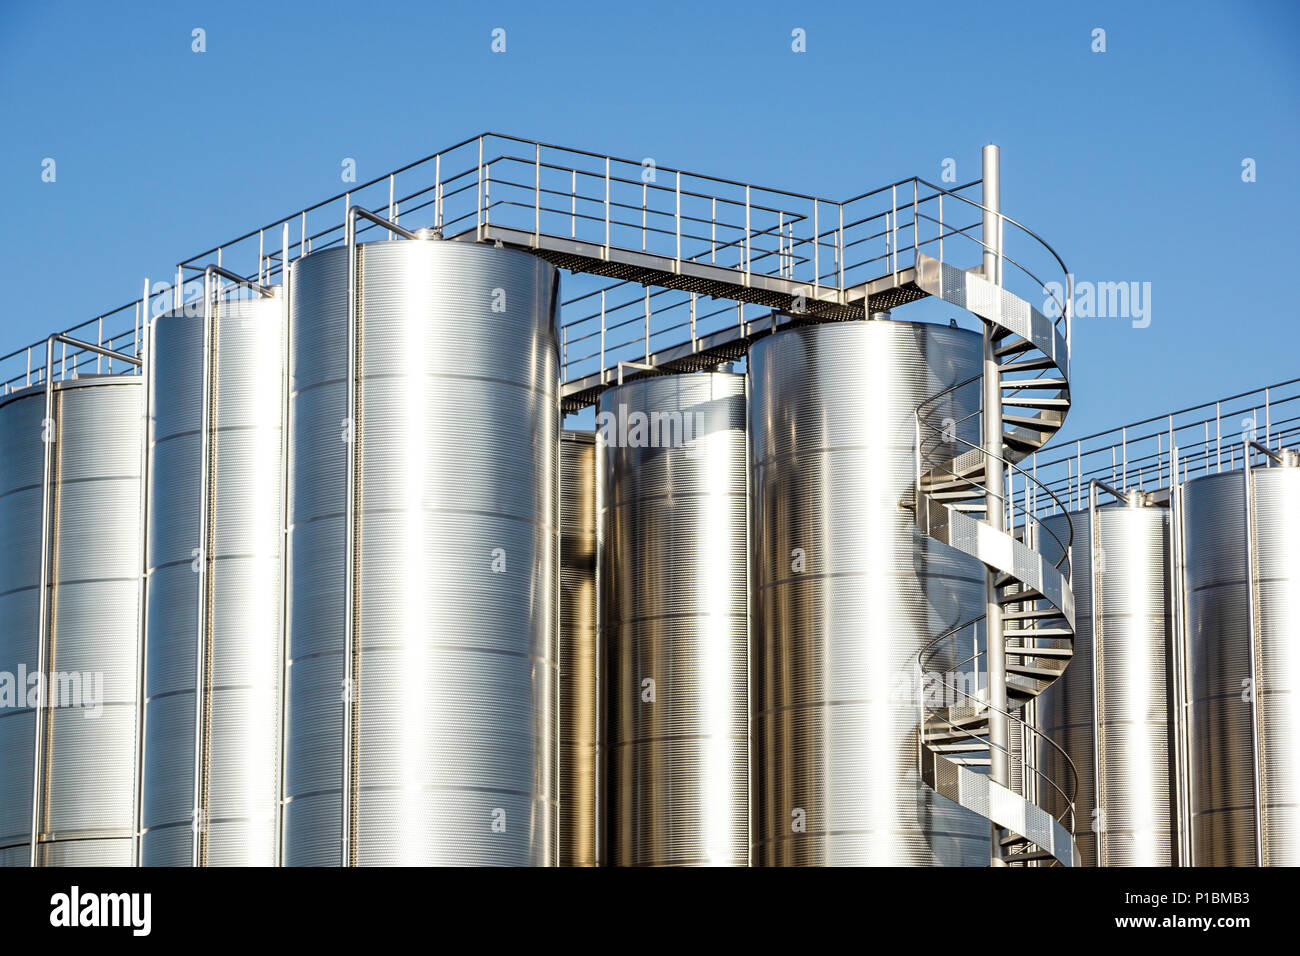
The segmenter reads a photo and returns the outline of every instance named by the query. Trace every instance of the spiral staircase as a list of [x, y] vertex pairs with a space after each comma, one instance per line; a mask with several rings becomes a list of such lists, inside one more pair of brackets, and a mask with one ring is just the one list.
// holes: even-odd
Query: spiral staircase
[[[1037, 485], [1032, 476], [1015, 465], [1048, 442], [1061, 426], [1069, 406], [1068, 353], [1061, 320], [1055, 322], [984, 275], [984, 268], [963, 271], [918, 251], [916, 265], [917, 285], [923, 292], [968, 311], [990, 324], [1002, 395], [1002, 449], [987, 449], [957, 436], [952, 418], [939, 419], [944, 398], [963, 388], [982, 388], [983, 375], [963, 381], [929, 398], [916, 409], [917, 472], [914, 504], [917, 523], [925, 534], [982, 562], [990, 571], [1001, 614], [1000, 634], [986, 638], [1004, 643], [1006, 709], [992, 707], [986, 690], [963, 690], [953, 676], [977, 665], [983, 651], [957, 661], [957, 639], [985, 619], [983, 615], [939, 635], [919, 652], [916, 663], [926, 695], [922, 698], [919, 755], [923, 782], [933, 790], [991, 821], [994, 831], [993, 860], [1002, 864], [1077, 865], [1078, 857], [1073, 835], [1076, 776], [1065, 752], [1015, 713], [1061, 676], [1073, 653], [1074, 609], [1069, 583], [1069, 540], [1059, 542], [1063, 559], [1052, 565], [1033, 549], [1033, 535], [1014, 534], [1015, 519], [997, 527], [989, 522], [986, 469], [990, 456], [1026, 484]], [[1004, 713], [1010, 739], [1019, 737], [1022, 751], [1055, 748], [1068, 779], [1051, 779], [1037, 770], [1037, 760], [992, 741], [990, 719]], [[1001, 751], [1021, 779], [1018, 788], [993, 780], [994, 752]], [[1007, 509], [1022, 512], [1019, 527], [1047, 531], [1015, 504], [1014, 495], [1000, 495]], [[1065, 807], [1053, 815], [1048, 806]]]

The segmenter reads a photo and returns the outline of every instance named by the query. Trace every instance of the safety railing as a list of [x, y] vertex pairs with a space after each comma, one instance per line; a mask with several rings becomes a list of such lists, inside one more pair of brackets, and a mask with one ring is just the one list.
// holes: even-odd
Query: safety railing
[[[918, 703], [921, 744], [936, 730], [942, 730], [1006, 755], [1009, 769], [1014, 775], [1044, 783], [1059, 797], [1062, 809], [1052, 816], [1074, 837], [1076, 830], [1078, 771], [1067, 752], [1055, 741], [1011, 710], [993, 708], [987, 698], [987, 671], [981, 672], [980, 663], [987, 655], [977, 648], [963, 660], [946, 664], [939, 661], [942, 648], [956, 646], [956, 638], [971, 630], [973, 644], [976, 627], [986, 619], [981, 615], [943, 633], [922, 647], [916, 656], [917, 685], [921, 690]], [[1033, 745], [1020, 754], [1008, 747], [993, 744], [984, 730], [963, 726], [963, 717], [988, 716], [995, 712], [1004, 716], [1021, 740], [1033, 741]], [[1045, 743], [1066, 772], [1060, 781], [1039, 767], [1042, 752], [1037, 747]], [[968, 672], [972, 690], [964, 690], [952, 677]]]
[[1058, 512], [1062, 507], [1075, 512], [1087, 508], [1089, 483], [1096, 479], [1123, 491], [1138, 489], [1150, 492], [1169, 488], [1174, 476], [1181, 482], [1201, 475], [1240, 469], [1253, 441], [1273, 450], [1300, 445], [1300, 377], [1159, 415], [1044, 448], [1023, 465], [1041, 485], [1054, 491], [1055, 499], [1038, 493], [1030, 483], [1021, 487], [1027, 509], [1039, 517]]
[[[184, 259], [166, 281], [153, 284], [147, 296], [65, 331], [132, 354], [139, 354], [142, 324], [161, 310], [201, 298], [204, 269], [213, 264], [262, 286], [278, 282], [288, 260], [344, 243], [348, 209], [358, 205], [410, 230], [432, 226], [449, 239], [499, 241], [528, 248], [576, 248], [599, 259], [654, 264], [668, 272], [707, 266], [741, 286], [762, 280], [791, 292], [790, 310], [798, 311], [798, 295], [847, 305], [861, 299], [870, 283], [907, 285], [917, 253], [976, 267], [987, 248], [980, 238], [982, 208], [976, 199], [980, 181], [941, 187], [918, 178], [905, 179], [841, 201], [662, 166], [650, 158], [630, 159], [490, 133], [461, 142]], [[587, 274], [575, 267], [564, 303], [561, 336], [563, 379], [568, 381], [644, 358], [667, 345], [689, 342], [744, 319], [752, 304], [708, 301], [709, 290], [693, 292]], [[1037, 236], [1009, 218], [1000, 217], [1000, 267], [1028, 283], [1028, 297], [1065, 318], [1068, 296], [1043, 290], [1069, 282], [1054, 252]], [[32, 384], [31, 371], [43, 366], [42, 342], [0, 357], [0, 386], [7, 389]], [[371, 222], [358, 225], [358, 241], [393, 238], [392, 233]]]

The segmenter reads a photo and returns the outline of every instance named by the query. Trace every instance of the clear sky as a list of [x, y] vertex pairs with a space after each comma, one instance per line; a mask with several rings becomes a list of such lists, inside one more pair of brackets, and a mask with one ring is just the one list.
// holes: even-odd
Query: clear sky
[[[132, 299], [145, 275], [165, 277], [177, 261], [341, 190], [340, 161], [353, 156], [362, 181], [488, 129], [837, 199], [914, 175], [938, 182], [944, 158], [956, 158], [960, 182], [978, 177], [980, 146], [992, 140], [1003, 148], [1003, 210], [1047, 238], [1081, 281], [1150, 283], [1150, 325], [1136, 329], [1128, 319], [1079, 319], [1074, 334], [1075, 403], [1067, 437], [1299, 375], [1296, 275], [1300, 242], [1300, 2], [1133, 2], [721, 3], [355, 2], [0, 2], [0, 178], [6, 185], [0, 248], [0, 355]], [[491, 52], [491, 30], [507, 30], [507, 53]], [[794, 28], [806, 31], [807, 53], [790, 50]], [[191, 52], [193, 29], [206, 31], [206, 53]], [[45, 158], [56, 159], [56, 181], [41, 181]], [[1092, 52], [1096, 28], [1105, 30], [1105, 52]], [[1254, 159], [1256, 181], [1241, 179], [1246, 158]]]

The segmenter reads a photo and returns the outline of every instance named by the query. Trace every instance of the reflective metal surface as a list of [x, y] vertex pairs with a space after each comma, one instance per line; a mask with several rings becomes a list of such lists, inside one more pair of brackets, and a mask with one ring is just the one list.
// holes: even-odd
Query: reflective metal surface
[[[210, 364], [208, 477], [203, 481], [204, 322], [201, 305], [161, 316], [153, 322], [148, 567], [141, 865], [191, 865], [196, 842], [201, 865], [270, 866], [278, 861], [276, 823], [279, 789], [283, 502], [282, 419], [284, 376], [284, 305], [280, 298], [220, 301], [213, 313], [215, 351]], [[203, 614], [204, 657], [201, 800], [194, 806], [197, 642]], [[206, 512], [200, 504], [204, 488], [209, 498]]]
[[1198, 477], [1184, 485], [1184, 527], [1190, 718], [1192, 850], [1196, 866], [1300, 865], [1300, 775], [1295, 758], [1300, 745], [1300, 567], [1300, 468], [1252, 468], [1251, 534], [1248, 548], [1244, 473], [1240, 471]]
[[[55, 384], [51, 436], [53, 440], [50, 628], [47, 671], [63, 677], [51, 686], [52, 705], [45, 714], [45, 755], [38, 820], [40, 865], [131, 865], [133, 855], [140, 536], [140, 473], [143, 418], [141, 381], [138, 377], [92, 376]], [[36, 386], [0, 399], [0, 644], [0, 672], [34, 674], [38, 668], [40, 561], [42, 514], [44, 387]], [[32, 821], [34, 708], [0, 699], [0, 862], [27, 865]]]
[[[1169, 511], [1164, 508], [1107, 505], [1096, 510], [1098, 546], [1094, 548], [1090, 511], [1047, 517], [1038, 535], [1038, 550], [1054, 562], [1069, 534], [1068, 522], [1073, 520], [1072, 583], [1076, 612], [1075, 654], [1062, 677], [1043, 692], [1037, 704], [1038, 727], [1065, 750], [1078, 774], [1076, 843], [1084, 866], [1174, 866], [1176, 841], [1174, 752], [1170, 686], [1173, 635], [1169, 588]], [[1065, 775], [1064, 761], [1056, 750], [1043, 745], [1039, 753], [1040, 766], [1059, 779]], [[1043, 795], [1051, 813], [1063, 811], [1063, 797], [1051, 792]], [[1093, 603], [1100, 584], [1101, 601]], [[1100, 655], [1093, 653], [1099, 638]]]
[[596, 590], [595, 441], [593, 433], [564, 431], [561, 435], [560, 449], [561, 523], [559, 685], [560, 742], [559, 763], [559, 865], [564, 866], [596, 866], [598, 862], [598, 783], [599, 731], [598, 666], [596, 631]]
[[597, 522], [600, 639], [605, 707], [605, 861], [616, 866], [748, 864], [747, 611], [747, 498], [745, 377], [713, 372], [646, 378], [612, 388], [601, 394], [597, 419]]
[[[980, 370], [981, 340], [974, 332], [931, 325], [878, 321], [826, 325], [778, 333], [757, 343], [749, 352], [752, 521], [752, 661], [751, 680], [753, 812], [752, 859], [756, 865], [988, 865], [989, 823], [923, 786], [918, 767], [916, 654], [932, 638], [983, 613], [985, 571], [979, 562], [923, 535], [900, 500], [911, 500], [915, 475], [915, 409], [920, 402]], [[976, 391], [957, 390], [933, 414], [953, 420], [955, 435], [977, 440]], [[936, 463], [961, 451], [954, 443], [934, 449]]]
[[[528, 253], [430, 239], [373, 242], [359, 246], [359, 420], [352, 422], [347, 402], [348, 322], [346, 248], [323, 250], [298, 261], [292, 280], [289, 673], [288, 679], [284, 863], [335, 865], [341, 863], [344, 707], [353, 708], [351, 863], [552, 865], [556, 857], [557, 743], [556, 687], [559, 586], [557, 272]], [[359, 461], [356, 501], [356, 683], [344, 688], [344, 587], [348, 441], [356, 441]]]

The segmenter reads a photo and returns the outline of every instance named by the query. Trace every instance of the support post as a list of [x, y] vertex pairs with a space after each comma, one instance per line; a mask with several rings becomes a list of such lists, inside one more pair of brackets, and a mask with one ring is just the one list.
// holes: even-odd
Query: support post
[[[1002, 610], [995, 584], [998, 571], [990, 566], [986, 571], [986, 657], [988, 676], [990, 757], [990, 777], [994, 783], [1010, 786], [1008, 711], [1006, 685], [1006, 657]], [[1000, 368], [995, 353], [997, 326], [985, 321], [983, 340], [983, 442], [985, 453], [986, 522], [1001, 533], [1005, 523], [1002, 439], [1003, 428]], [[983, 265], [985, 278], [1000, 285], [1000, 195], [998, 146], [988, 145], [983, 148]], [[993, 825], [991, 863], [995, 866], [1005, 866], [1001, 845], [1002, 830]]]

